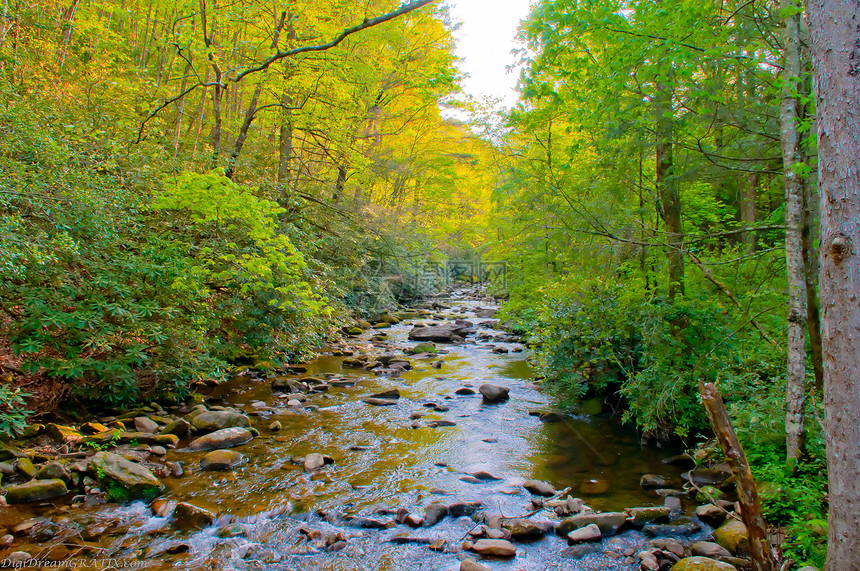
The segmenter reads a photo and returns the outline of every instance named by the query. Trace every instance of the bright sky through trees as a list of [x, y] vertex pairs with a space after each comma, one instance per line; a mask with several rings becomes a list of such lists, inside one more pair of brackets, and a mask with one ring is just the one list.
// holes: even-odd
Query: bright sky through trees
[[501, 99], [505, 107], [511, 107], [517, 99], [515, 88], [519, 75], [518, 71], [509, 72], [506, 68], [517, 61], [510, 51], [516, 48], [515, 37], [520, 21], [528, 16], [531, 0], [448, 0], [454, 20], [463, 24], [454, 34], [457, 42], [456, 54], [463, 60], [458, 67], [469, 76], [463, 82], [464, 92], [480, 100], [487, 96]]

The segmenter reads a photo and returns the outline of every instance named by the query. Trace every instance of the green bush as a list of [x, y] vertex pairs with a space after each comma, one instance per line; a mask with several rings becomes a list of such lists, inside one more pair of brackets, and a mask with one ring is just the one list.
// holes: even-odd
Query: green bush
[[726, 382], [757, 378], [762, 365], [750, 364], [750, 346], [735, 334], [723, 307], [711, 298], [679, 298], [673, 303], [660, 296], [647, 297], [643, 291], [625, 284], [596, 280], [585, 281], [567, 278], [543, 287], [529, 327], [536, 348], [534, 360], [548, 387], [556, 393], [562, 402], [571, 403], [586, 396], [597, 396], [605, 400], [624, 399], [624, 419], [634, 421], [644, 431], [684, 435], [707, 429], [707, 418], [699, 400], [699, 382]]

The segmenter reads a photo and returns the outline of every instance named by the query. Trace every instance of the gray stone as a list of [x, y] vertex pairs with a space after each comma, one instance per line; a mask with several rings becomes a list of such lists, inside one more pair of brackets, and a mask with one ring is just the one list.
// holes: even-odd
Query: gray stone
[[556, 494], [556, 490], [548, 483], [536, 480], [527, 480], [523, 483], [523, 487], [532, 494], [542, 496], [552, 496]]
[[188, 451], [201, 451], [228, 448], [242, 445], [251, 441], [253, 437], [252, 433], [245, 428], [233, 427], [231, 428], [226, 428], [212, 432], [196, 439], [188, 446]]
[[696, 516], [703, 522], [713, 527], [717, 527], [724, 523], [728, 515], [725, 510], [712, 504], [707, 504], [696, 507], [695, 512]]
[[71, 476], [63, 465], [56, 461], [52, 461], [41, 466], [36, 474], [36, 479], [59, 479], [66, 480]]
[[424, 515], [425, 525], [429, 527], [434, 525], [448, 515], [448, 508], [446, 505], [436, 502], [426, 505]]
[[505, 400], [509, 397], [509, 388], [489, 383], [484, 383], [479, 387], [479, 391], [482, 395], [485, 402], [493, 403]]
[[574, 530], [567, 534], [568, 541], [572, 544], [602, 541], [602, 533], [599, 527], [595, 524], [590, 524], [586, 526]]
[[135, 417], [134, 421], [135, 429], [138, 431], [148, 433], [155, 433], [158, 431], [159, 427], [157, 423], [145, 416]]
[[307, 455], [304, 459], [303, 463], [305, 471], [312, 471], [317, 470], [321, 468], [325, 465], [325, 460], [322, 454], [316, 453], [312, 453]]
[[660, 475], [650, 474], [644, 474], [640, 479], [640, 487], [648, 489], [665, 488], [668, 484], [668, 479]]
[[615, 534], [627, 521], [627, 517], [625, 513], [615, 512], [608, 512], [606, 513], [588, 513], [576, 515], [562, 520], [557, 527], [557, 533], [562, 536], [565, 536], [572, 531], [591, 524], [597, 525], [600, 529], [602, 534], [607, 536]]
[[225, 411], [209, 411], [198, 414], [192, 417], [191, 422], [195, 429], [202, 432], [211, 432], [223, 429], [237, 427], [246, 427], [250, 426], [250, 420], [246, 415], [236, 412], [224, 410]]
[[728, 550], [716, 543], [705, 541], [700, 541], [692, 544], [690, 548], [692, 555], [713, 558], [715, 559], [720, 557], [731, 556], [731, 554]]

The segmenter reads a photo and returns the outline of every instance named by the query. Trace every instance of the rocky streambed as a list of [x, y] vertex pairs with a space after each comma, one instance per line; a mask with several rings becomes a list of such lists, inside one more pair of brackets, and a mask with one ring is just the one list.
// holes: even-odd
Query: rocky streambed
[[668, 569], [729, 569], [747, 567], [744, 528], [734, 516], [728, 474], [721, 466], [696, 467], [678, 451], [640, 446], [636, 433], [594, 410], [576, 417], [554, 411], [533, 380], [520, 339], [500, 329], [491, 300], [472, 290], [453, 290], [431, 304], [350, 328], [344, 341], [310, 364], [250, 369], [184, 406], [151, 405], [116, 417], [98, 418], [84, 424], [35, 426], [26, 439], [0, 453], [4, 504], [0, 509], [0, 560], [36, 568], [64, 561], [80, 569], [131, 566], [152, 569], [412, 569], [419, 570]]

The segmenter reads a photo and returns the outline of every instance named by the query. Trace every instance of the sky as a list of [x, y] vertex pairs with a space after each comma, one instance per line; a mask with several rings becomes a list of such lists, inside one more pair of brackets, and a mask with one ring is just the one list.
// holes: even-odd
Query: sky
[[500, 98], [504, 107], [511, 107], [517, 99], [515, 88], [519, 71], [509, 73], [506, 68], [518, 59], [510, 51], [518, 47], [514, 40], [520, 20], [527, 17], [532, 0], [447, 0], [453, 19], [462, 22], [462, 26], [454, 34], [457, 41], [456, 53], [461, 58], [460, 69], [469, 75], [463, 82], [463, 90], [479, 100], [486, 96]]

